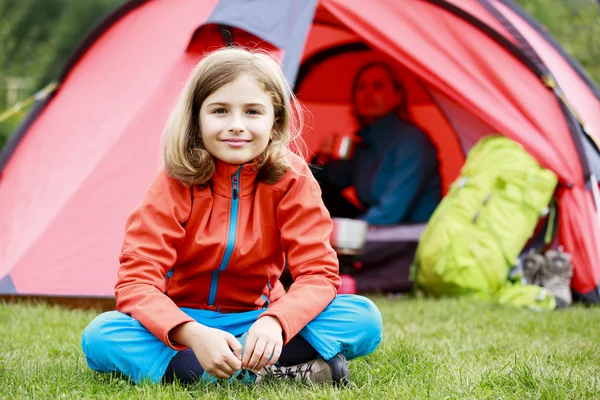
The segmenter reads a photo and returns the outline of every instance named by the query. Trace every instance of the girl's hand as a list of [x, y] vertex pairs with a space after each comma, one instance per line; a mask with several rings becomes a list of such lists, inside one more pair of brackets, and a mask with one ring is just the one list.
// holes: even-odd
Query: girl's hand
[[188, 322], [177, 327], [172, 331], [170, 336], [175, 342], [180, 343], [191, 348], [204, 370], [211, 375], [218, 378], [226, 379], [232, 376], [237, 370], [241, 369], [241, 357], [242, 347], [238, 340], [231, 334], [221, 330], [207, 327], [195, 322]]
[[266, 365], [271, 366], [275, 364], [281, 354], [283, 343], [283, 339], [282, 334], [283, 330], [277, 318], [270, 316], [265, 316], [257, 320], [251, 327], [248, 332], [242, 362], [242, 368], [258, 372]]

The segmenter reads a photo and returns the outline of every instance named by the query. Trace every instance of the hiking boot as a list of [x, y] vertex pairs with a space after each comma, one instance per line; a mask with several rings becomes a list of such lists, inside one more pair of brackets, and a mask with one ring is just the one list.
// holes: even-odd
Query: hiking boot
[[332, 383], [346, 385], [349, 381], [349, 374], [347, 361], [343, 354], [339, 353], [329, 361], [326, 361], [320, 357], [302, 364], [291, 366], [278, 366], [264, 367], [257, 375], [257, 384], [268, 378], [297, 380], [307, 382], [311, 384]]
[[562, 247], [557, 250], [548, 250], [544, 255], [546, 261], [541, 271], [541, 286], [545, 288], [556, 297], [557, 304], [557, 308], [564, 308], [572, 305], [572, 297], [570, 285], [573, 272], [571, 263], [572, 259], [571, 255], [562, 251]]
[[544, 267], [546, 263], [546, 258], [542, 255], [538, 253], [532, 248], [523, 260], [522, 266], [523, 270], [523, 277], [525, 278], [526, 284], [533, 285], [541, 286], [541, 272]]

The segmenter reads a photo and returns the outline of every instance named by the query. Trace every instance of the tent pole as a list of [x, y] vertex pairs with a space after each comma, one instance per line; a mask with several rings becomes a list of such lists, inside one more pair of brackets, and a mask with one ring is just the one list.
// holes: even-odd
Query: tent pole
[[597, 216], [600, 223], [600, 191], [598, 187], [598, 182], [596, 177], [594, 174], [590, 174], [590, 178], [591, 188]]

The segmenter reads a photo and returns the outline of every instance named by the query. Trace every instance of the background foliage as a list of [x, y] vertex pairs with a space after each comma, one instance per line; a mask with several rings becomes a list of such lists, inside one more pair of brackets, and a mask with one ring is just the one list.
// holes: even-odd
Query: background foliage
[[574, 56], [583, 66], [596, 83], [600, 85], [600, 0], [517, 0], [521, 7], [547, 27], [552, 34], [570, 54]]
[[[29, 87], [19, 91], [17, 99], [22, 100], [39, 90], [58, 76], [73, 50], [98, 21], [124, 0], [0, 0], [0, 114], [12, 105], [7, 102], [7, 80], [14, 78], [25, 78]], [[0, 124], [0, 148], [12, 133], [27, 110], [21, 112]]]
[[[68, 59], [71, 52], [100, 19], [125, 0], [0, 0], [0, 114], [11, 106], [7, 94], [7, 82], [14, 78], [21, 78], [28, 86], [17, 92], [16, 100], [21, 100], [36, 92], [57, 77]], [[580, 61], [596, 82], [600, 82], [600, 6], [596, 0], [517, 0], [517, 2], [546, 26], [571, 54]], [[27, 110], [25, 109], [0, 124], [0, 149], [16, 128]]]

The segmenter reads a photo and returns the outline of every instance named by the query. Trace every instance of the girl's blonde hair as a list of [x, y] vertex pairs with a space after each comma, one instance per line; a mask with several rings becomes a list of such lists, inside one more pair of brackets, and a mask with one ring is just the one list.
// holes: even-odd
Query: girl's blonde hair
[[275, 117], [269, 143], [265, 151], [255, 160], [254, 167], [259, 173], [259, 180], [268, 183], [274, 183], [280, 180], [290, 167], [285, 158], [290, 146], [298, 137], [301, 131], [302, 117], [300, 106], [276, 61], [265, 52], [253, 51], [230, 47], [210, 53], [196, 66], [181, 93], [166, 123], [164, 142], [164, 158], [165, 168], [172, 177], [187, 185], [207, 185], [215, 170], [215, 161], [205, 148], [201, 136], [199, 119], [201, 107], [206, 98], [223, 86], [233, 81], [241, 75], [248, 75], [256, 79], [258, 83], [272, 99]]

